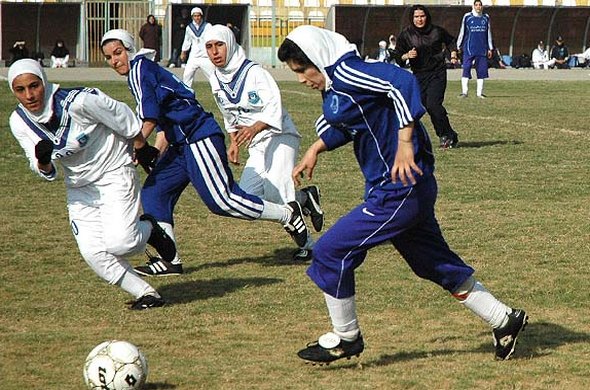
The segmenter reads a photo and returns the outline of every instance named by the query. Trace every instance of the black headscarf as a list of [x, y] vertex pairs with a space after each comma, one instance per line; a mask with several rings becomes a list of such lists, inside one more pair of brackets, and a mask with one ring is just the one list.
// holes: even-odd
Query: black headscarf
[[[424, 5], [416, 4], [411, 7], [409, 15], [409, 23], [410, 21], [409, 27], [413, 30], [420, 34], [424, 35], [430, 33], [432, 29], [432, 25], [431, 16], [428, 9]], [[426, 16], [426, 22], [424, 27], [420, 28], [416, 27], [413, 20], [414, 14], [416, 10], [420, 10], [424, 12]]]

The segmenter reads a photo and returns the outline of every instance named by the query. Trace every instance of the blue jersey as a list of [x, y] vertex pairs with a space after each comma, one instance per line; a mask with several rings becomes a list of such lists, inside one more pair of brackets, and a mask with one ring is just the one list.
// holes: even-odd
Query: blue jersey
[[409, 72], [392, 64], [365, 62], [352, 51], [338, 59], [335, 64], [325, 68], [332, 82], [330, 88], [323, 92], [323, 114], [316, 123], [316, 130], [330, 151], [351, 141], [354, 145], [354, 152], [366, 181], [365, 196], [378, 187], [385, 190], [404, 187], [400, 181], [392, 182], [391, 175], [398, 144], [398, 130], [414, 122], [413, 140], [416, 164], [425, 172], [423, 177], [415, 176], [418, 181], [431, 175], [434, 169], [434, 158], [430, 141], [427, 132], [419, 120], [425, 113], [420, 96], [420, 87], [415, 77]]
[[186, 143], [192, 143], [198, 140], [206, 138], [214, 134], [223, 134], [212, 114], [205, 111], [197, 101], [193, 90], [189, 88], [173, 74], [152, 61], [140, 55], [131, 60], [131, 68], [128, 79], [128, 84], [137, 104], [137, 114], [142, 121], [148, 119], [156, 121], [159, 128], [165, 131], [167, 141], [173, 144]]
[[484, 14], [480, 16], [474, 15], [472, 11], [464, 15], [460, 31], [457, 40], [457, 47], [461, 49], [467, 56], [486, 56], [488, 50], [493, 50], [492, 34], [490, 24], [490, 18], [488, 14]]

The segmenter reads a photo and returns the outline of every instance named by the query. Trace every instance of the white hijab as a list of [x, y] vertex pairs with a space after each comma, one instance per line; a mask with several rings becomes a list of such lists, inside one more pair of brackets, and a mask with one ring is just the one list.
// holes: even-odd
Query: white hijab
[[317, 27], [309, 25], [303, 25], [296, 28], [289, 33], [286, 38], [294, 42], [307, 56], [326, 78], [326, 90], [330, 87], [331, 81], [325, 69], [333, 64], [346, 53], [353, 52], [359, 56], [356, 45], [351, 43], [341, 34]]
[[206, 30], [204, 37], [205, 44], [210, 41], [220, 41], [225, 43], [227, 48], [226, 63], [224, 67], [216, 67], [215, 73], [221, 82], [226, 83], [231, 82], [236, 73], [247, 58], [244, 50], [236, 41], [234, 34], [227, 26], [218, 24]]
[[138, 56], [142, 55], [153, 61], [156, 55], [156, 50], [151, 49], [143, 48], [136, 52], [135, 41], [133, 35], [126, 30], [122, 29], [113, 29], [108, 31], [104, 35], [101, 40], [101, 48], [105, 42], [109, 40], [117, 40], [121, 41], [126, 50], [129, 52], [128, 56], [130, 61], [131, 60]]
[[42, 67], [36, 60], [30, 59], [21, 59], [11, 65], [8, 71], [8, 81], [11, 91], [14, 92], [13, 87], [13, 81], [19, 76], [25, 74], [32, 74], [40, 78], [45, 89], [43, 107], [42, 111], [34, 113], [29, 111], [21, 104], [18, 105], [26, 111], [33, 120], [40, 123], [48, 123], [53, 114], [53, 96], [59, 87], [59, 85], [57, 84], [48, 83], [46, 75]]

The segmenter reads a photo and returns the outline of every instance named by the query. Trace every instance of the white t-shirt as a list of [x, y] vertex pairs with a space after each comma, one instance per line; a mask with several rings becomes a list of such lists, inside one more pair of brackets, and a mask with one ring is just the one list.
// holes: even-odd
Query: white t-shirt
[[25, 110], [21, 110], [29, 120], [26, 120], [14, 110], [9, 119], [11, 131], [24, 151], [30, 163], [30, 168], [46, 179], [53, 180], [55, 175], [49, 177], [38, 171], [35, 153], [35, 145], [44, 137], [55, 143], [51, 162], [59, 161], [64, 171], [65, 183], [67, 187], [80, 187], [94, 182], [107, 172], [128, 164], [132, 163], [132, 144], [130, 140], [136, 136], [141, 129], [141, 123], [130, 108], [125, 104], [115, 100], [98, 90], [97, 94], [73, 89], [61, 103], [66, 107], [63, 111], [59, 130], [54, 134], [43, 125], [32, 121]]
[[245, 77], [236, 75], [234, 79], [238, 80], [230, 91], [229, 86], [226, 90], [219, 82], [215, 74], [211, 74], [210, 81], [213, 94], [223, 116], [226, 132], [231, 133], [237, 131], [236, 125], [251, 126], [259, 120], [271, 126], [256, 135], [252, 141], [251, 147], [261, 140], [275, 134], [289, 134], [301, 137], [287, 111], [283, 110], [280, 91], [270, 73], [257, 64], [253, 64], [249, 69]]

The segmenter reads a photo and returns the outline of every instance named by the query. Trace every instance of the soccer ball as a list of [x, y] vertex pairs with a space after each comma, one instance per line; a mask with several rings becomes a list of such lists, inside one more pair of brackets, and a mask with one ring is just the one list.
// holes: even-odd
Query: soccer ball
[[134, 345], [126, 341], [110, 340], [102, 343], [95, 347], [87, 356], [83, 371], [85, 383], [89, 389], [130, 390], [141, 389], [145, 382], [148, 374], [148, 367], [146, 358], [140, 350]]

